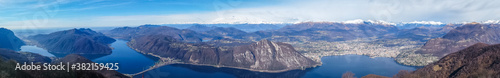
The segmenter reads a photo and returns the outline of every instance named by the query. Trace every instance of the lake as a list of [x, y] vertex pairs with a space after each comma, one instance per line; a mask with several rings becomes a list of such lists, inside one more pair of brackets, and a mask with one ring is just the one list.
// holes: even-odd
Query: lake
[[49, 57], [53, 57], [56, 56], [50, 53], [46, 50], [42, 48], [40, 48], [36, 46], [28, 45], [23, 45], [25, 46], [21, 46], [20, 51], [28, 52], [40, 54], [40, 55]]
[[[367, 56], [359, 55], [343, 55], [341, 56], [330, 56], [322, 57], [323, 65], [318, 67], [313, 68], [309, 68], [305, 70], [294, 70], [285, 72], [277, 73], [268, 73], [256, 72], [245, 70], [221, 67], [221, 68], [206, 66], [187, 65], [181, 64], [168, 65], [160, 67], [156, 69], [146, 72], [143, 74], [135, 76], [134, 78], [140, 78], [143, 76], [148, 78], [167, 77], [171, 77], [178, 78], [176, 77], [189, 78], [219, 78], [254, 77], [269, 77], [273, 78], [278, 77], [294, 78], [292, 77], [315, 78], [338, 78], [342, 76], [342, 74], [348, 71], [353, 72], [357, 78], [370, 74], [373, 74], [391, 77], [396, 74], [401, 70], [408, 70], [412, 71], [416, 69], [416, 67], [402, 65], [395, 62], [393, 58], [379, 57], [375, 58], [371, 58]], [[117, 72], [128, 74], [136, 73], [148, 68], [154, 64], [158, 59], [158, 58], [147, 55], [142, 54], [128, 47], [125, 40], [118, 40], [110, 45], [114, 48], [112, 54], [106, 55], [82, 55], [89, 58], [93, 61], [100, 63], [105, 63], [109, 62], [114, 63], [119, 63], [120, 68]], [[27, 51], [40, 54], [45, 56], [54, 57], [52, 56], [61, 57], [65, 55], [52, 54], [41, 48], [34, 46], [22, 46], [20, 51]]]
[[[93, 62], [102, 63], [118, 63], [119, 68], [118, 72], [126, 74], [131, 74], [139, 72], [149, 68], [149, 66], [152, 66], [159, 59], [157, 58], [152, 56], [144, 55], [128, 47], [126, 43], [129, 41], [121, 40], [115, 40], [117, 41], [113, 43], [112, 42], [111, 47], [113, 47], [112, 53], [108, 55], [81, 55], [83, 56], [93, 61]], [[47, 52], [45, 49], [34, 46], [22, 46], [20, 51], [23, 51], [41, 54], [41, 55], [51, 57], [63, 57], [67, 55], [68, 54], [55, 54]]]
[[169, 77], [196, 78], [205, 77], [214, 78], [218, 78], [222, 77], [226, 78], [243, 77], [249, 77], [253, 78], [255, 77], [274, 78], [279, 77], [292, 78], [296, 77], [311, 78], [341, 78], [342, 74], [348, 71], [353, 72], [357, 78], [370, 74], [373, 74], [391, 77], [396, 74], [401, 70], [405, 70], [414, 71], [416, 67], [407, 66], [396, 63], [392, 58], [379, 57], [375, 58], [371, 58], [367, 56], [359, 55], [343, 55], [341, 56], [327, 56], [322, 58], [323, 65], [319, 67], [306, 69], [307, 70], [295, 70], [286, 72], [278, 73], [267, 73], [255, 72], [244, 70], [228, 68], [219, 68], [207, 66], [185, 65], [170, 65], [164, 66], [154, 70], [146, 72], [142, 75], [135, 76], [134, 78], [139, 78], [143, 76], [149, 78], [165, 77]]
[[157, 58], [152, 56], [144, 55], [134, 50], [127, 46], [127, 44], [125, 44], [129, 41], [122, 40], [118, 40], [110, 45], [113, 47], [112, 54], [104, 56], [94, 59], [92, 59], [93, 62], [102, 63], [119, 63], [119, 65], [118, 65], [120, 69], [118, 70], [117, 71], [121, 73], [130, 74], [136, 73], [144, 70], [149, 68], [149, 66], [151, 66], [159, 59]]

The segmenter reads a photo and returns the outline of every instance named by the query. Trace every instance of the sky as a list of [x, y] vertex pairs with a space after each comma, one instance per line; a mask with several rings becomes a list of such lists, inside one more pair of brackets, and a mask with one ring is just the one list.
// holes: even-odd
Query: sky
[[438, 21], [446, 23], [463, 22], [477, 22], [489, 20], [500, 20], [500, 0], [0, 0], [0, 27], [15, 29], [24, 28], [45, 28], [68, 27], [93, 27], [116, 26], [135, 26], [147, 24], [161, 24], [218, 23], [279, 23], [316, 22], [331, 22], [353, 20], [357, 19], [370, 20], [381, 20], [391, 22], [431, 21]]

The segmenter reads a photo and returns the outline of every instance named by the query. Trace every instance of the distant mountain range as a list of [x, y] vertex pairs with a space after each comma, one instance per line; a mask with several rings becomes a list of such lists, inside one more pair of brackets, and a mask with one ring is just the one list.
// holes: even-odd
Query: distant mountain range
[[200, 34], [195, 31], [186, 29], [179, 29], [165, 26], [155, 25], [141, 25], [143, 26], [135, 27], [123, 27], [112, 29], [113, 30], [102, 32], [108, 36], [119, 39], [127, 40], [131, 40], [131, 39], [148, 35], [167, 35], [172, 37], [178, 40], [188, 42], [201, 42], [204, 37], [204, 36]]
[[181, 29], [190, 29], [199, 32], [201, 32], [197, 30], [203, 28], [207, 27], [206, 28], [208, 29], [201, 29], [204, 30], [208, 30], [212, 29], [216, 27], [231, 27], [247, 32], [252, 32], [268, 30], [273, 30], [278, 29], [287, 25], [291, 25], [289, 24], [269, 24], [263, 23], [261, 24], [162, 24], [162, 26], [167, 26], [176, 28]]

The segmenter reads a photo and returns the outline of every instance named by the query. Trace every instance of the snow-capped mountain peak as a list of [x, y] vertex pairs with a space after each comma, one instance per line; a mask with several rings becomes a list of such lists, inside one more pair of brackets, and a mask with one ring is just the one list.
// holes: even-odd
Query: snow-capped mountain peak
[[412, 22], [403, 22], [403, 24], [425, 24], [436, 25], [440, 25], [445, 23], [433, 21], [414, 21]]
[[488, 21], [484, 21], [481, 23], [488, 24], [500, 24], [500, 20], [486, 20]]
[[367, 21], [360, 19], [355, 19], [357, 20], [352, 20], [344, 21], [341, 23], [348, 24], [363, 24], [364, 23], [375, 24], [390, 25], [396, 25], [394, 23], [390, 23], [385, 21], [379, 20], [365, 20]]

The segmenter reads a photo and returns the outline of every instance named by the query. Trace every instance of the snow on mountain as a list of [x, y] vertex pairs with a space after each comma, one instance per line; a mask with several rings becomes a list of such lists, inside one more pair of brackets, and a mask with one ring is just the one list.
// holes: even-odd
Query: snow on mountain
[[365, 20], [367, 21], [360, 19], [355, 19], [357, 20], [352, 20], [344, 21], [341, 23], [348, 24], [364, 24], [362, 23], [367, 24], [375, 24], [390, 25], [397, 25], [394, 23], [390, 23], [385, 21], [379, 20]]
[[486, 21], [481, 22], [484, 24], [500, 24], [500, 20], [488, 20]]
[[440, 25], [445, 24], [441, 22], [429, 21], [414, 21], [412, 22], [401, 22], [404, 24], [425, 24], [436, 25]]

